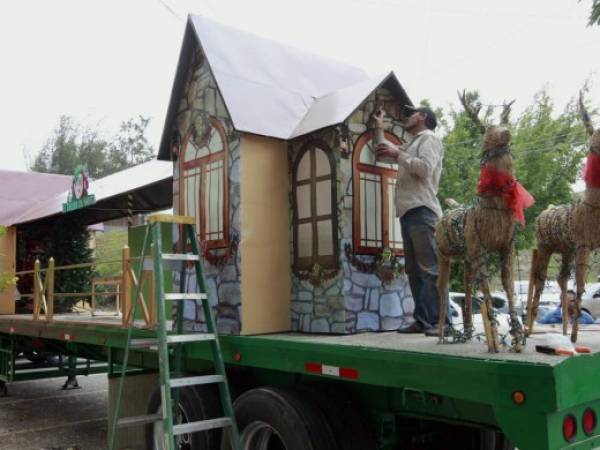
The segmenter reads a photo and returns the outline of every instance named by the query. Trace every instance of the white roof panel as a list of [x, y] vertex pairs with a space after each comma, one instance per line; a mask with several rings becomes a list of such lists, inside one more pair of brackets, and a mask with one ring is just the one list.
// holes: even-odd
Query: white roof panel
[[360, 82], [333, 92], [317, 99], [297, 127], [290, 136], [292, 138], [303, 135], [318, 129], [343, 122], [360, 104], [366, 97], [382, 83], [386, 80], [389, 74], [386, 74], [364, 80]]
[[[385, 77], [381, 76], [372, 78], [362, 69], [319, 56], [215, 22], [200, 16], [190, 15], [185, 35], [159, 150], [159, 159], [170, 160], [170, 146], [171, 134], [190, 65], [194, 43], [199, 44], [205, 54], [234, 126], [237, 130], [286, 140], [343, 121], [370, 93]], [[397, 97], [407, 104], [411, 102], [394, 76]]]
[[289, 137], [309, 110], [315, 99], [346, 86], [352, 85], [369, 78], [365, 71], [356, 67], [334, 61], [233, 28], [220, 24], [199, 16], [190, 16], [190, 20], [207, 58], [235, 126], [238, 130], [285, 139]]

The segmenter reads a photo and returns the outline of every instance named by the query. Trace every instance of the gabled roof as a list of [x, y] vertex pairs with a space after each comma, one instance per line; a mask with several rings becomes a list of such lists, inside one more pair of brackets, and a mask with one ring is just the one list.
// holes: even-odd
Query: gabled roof
[[[95, 195], [95, 203], [87, 207], [68, 214], [85, 214], [84, 220], [90, 224], [126, 216], [128, 207], [127, 194], [133, 194], [134, 213], [150, 211], [172, 207], [172, 189], [173, 169], [171, 163], [153, 160], [95, 180], [91, 180], [89, 186], [89, 193]], [[64, 213], [62, 209], [63, 203], [67, 202], [72, 177], [65, 176], [68, 182], [68, 187], [63, 188], [59, 193], [46, 198], [44, 202], [39, 202], [32, 205], [26, 210], [7, 218], [6, 225], [21, 224]]]
[[203, 50], [236, 130], [281, 139], [290, 139], [345, 120], [373, 90], [387, 80], [394, 85], [392, 92], [402, 104], [412, 104], [396, 77], [391, 74], [371, 78], [362, 69], [318, 56], [197, 16], [190, 15], [188, 19], [159, 151], [159, 159], [169, 159], [170, 134], [175, 120], [195, 46], [199, 45]]
[[14, 217], [24, 213], [27, 210], [36, 204], [41, 204], [58, 193], [70, 188], [72, 176], [32, 172], [25, 172], [4, 170], [0, 170], [0, 185], [3, 187], [0, 190], [0, 225], [10, 225]]

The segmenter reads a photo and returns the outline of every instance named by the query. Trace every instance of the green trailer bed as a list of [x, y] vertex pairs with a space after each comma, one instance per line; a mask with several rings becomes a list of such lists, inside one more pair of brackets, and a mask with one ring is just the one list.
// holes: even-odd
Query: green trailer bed
[[[234, 372], [268, 380], [271, 384], [318, 380], [339, 383], [356, 392], [368, 405], [369, 409], [382, 412], [379, 420], [383, 423], [390, 414], [446, 422], [499, 428], [522, 450], [587, 449], [600, 447], [600, 435], [587, 436], [580, 425], [572, 442], [566, 442], [563, 433], [563, 421], [567, 415], [573, 415], [579, 423], [584, 411], [589, 408], [600, 412], [600, 382], [595, 378], [600, 372], [600, 327], [582, 326], [578, 344], [590, 347], [593, 353], [569, 357], [543, 354], [535, 351], [535, 344], [545, 344], [548, 332], [559, 332], [558, 328], [545, 327], [529, 339], [525, 353], [517, 354], [506, 351], [489, 355], [485, 342], [476, 340], [465, 344], [439, 345], [436, 338], [417, 335], [402, 335], [394, 332], [370, 333], [341, 336], [288, 333], [257, 336], [221, 336], [224, 360]], [[73, 316], [66, 317], [56, 316], [54, 322], [33, 321], [30, 316], [0, 316], [0, 335], [5, 342], [16, 339], [47, 340], [75, 348], [79, 354], [93, 353], [109, 361], [109, 366], [120, 361], [127, 333], [117, 318]], [[202, 371], [210, 360], [208, 345], [200, 343], [186, 347], [185, 366], [189, 371]], [[135, 351], [132, 357], [133, 364], [145, 369], [156, 368], [156, 354], [150, 351]], [[139, 328], [134, 331], [138, 337], [149, 336], [150, 331]]]

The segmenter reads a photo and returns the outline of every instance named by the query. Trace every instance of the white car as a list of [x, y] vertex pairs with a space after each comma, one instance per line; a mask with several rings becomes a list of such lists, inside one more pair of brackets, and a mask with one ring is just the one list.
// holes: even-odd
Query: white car
[[[586, 285], [585, 292], [582, 297], [582, 310], [586, 311], [596, 319], [600, 318], [600, 283], [591, 283]], [[595, 299], [594, 295], [598, 295]]]
[[[464, 301], [465, 293], [450, 292], [450, 306], [452, 317], [452, 322], [455, 328], [462, 329], [463, 324], [462, 309], [462, 305]], [[499, 334], [505, 334], [509, 332], [510, 328], [510, 318], [509, 314], [501, 312], [498, 308], [503, 308], [505, 301], [500, 297], [493, 297], [493, 304], [496, 311], [496, 315], [498, 322], [498, 330]], [[472, 306], [473, 318], [473, 324], [475, 329], [475, 333], [484, 333], [483, 321], [480, 309], [480, 305], [482, 301], [479, 297], [473, 296]], [[518, 320], [522, 323], [521, 316]]]

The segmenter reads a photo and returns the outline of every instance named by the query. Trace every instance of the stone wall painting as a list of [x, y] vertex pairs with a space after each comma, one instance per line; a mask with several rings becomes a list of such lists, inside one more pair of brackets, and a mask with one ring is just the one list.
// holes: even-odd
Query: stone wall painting
[[[388, 202], [393, 196], [393, 166], [383, 168], [390, 186], [384, 186], [379, 178], [361, 177], [356, 171], [356, 163], [368, 165], [370, 117], [376, 108], [383, 107], [391, 120], [386, 130], [388, 139], [397, 140], [404, 138], [404, 131], [398, 119], [400, 108], [393, 96], [384, 88], [379, 88], [367, 98], [342, 125], [327, 128], [291, 141], [289, 145], [290, 180], [297, 180], [298, 160], [311, 142], [319, 142], [334, 163], [332, 173], [335, 178], [335, 212], [337, 264], [330, 267], [316, 266], [302, 270], [295, 265], [292, 269], [292, 329], [303, 332], [344, 334], [366, 331], [395, 330], [411, 317], [414, 306], [407, 279], [402, 271], [401, 242], [398, 220], [393, 213], [393, 205]], [[290, 202], [294, 207], [291, 213], [290, 228], [290, 248], [292, 261], [296, 258], [298, 210], [302, 209], [293, 203], [303, 202], [292, 182], [290, 189]], [[368, 221], [375, 215], [381, 218], [370, 224], [365, 222], [367, 230], [358, 230], [356, 209], [361, 208], [359, 196], [363, 199], [363, 219]], [[375, 202], [383, 209], [384, 201], [387, 216], [364, 209], [366, 204], [372, 207]], [[364, 181], [364, 186], [357, 189], [353, 184], [355, 177]], [[369, 238], [368, 226], [372, 225], [373, 239]], [[366, 157], [356, 154], [356, 150], [365, 152]], [[365, 187], [371, 182], [370, 191]], [[371, 199], [367, 192], [374, 194]]]
[[[227, 334], [239, 334], [241, 329], [241, 250], [237, 247], [241, 237], [240, 216], [240, 134], [235, 131], [205, 57], [199, 49], [194, 54], [181, 99], [172, 140], [172, 156], [174, 163], [174, 214], [189, 215], [196, 218], [196, 227], [203, 256], [208, 295], [214, 310], [219, 332]], [[203, 332], [205, 324], [200, 302], [187, 301], [184, 309], [185, 329]], [[194, 271], [190, 268], [186, 274], [188, 292], [197, 289]], [[175, 245], [181, 245], [177, 231], [175, 231]], [[175, 287], [179, 284], [178, 273], [174, 280]]]

